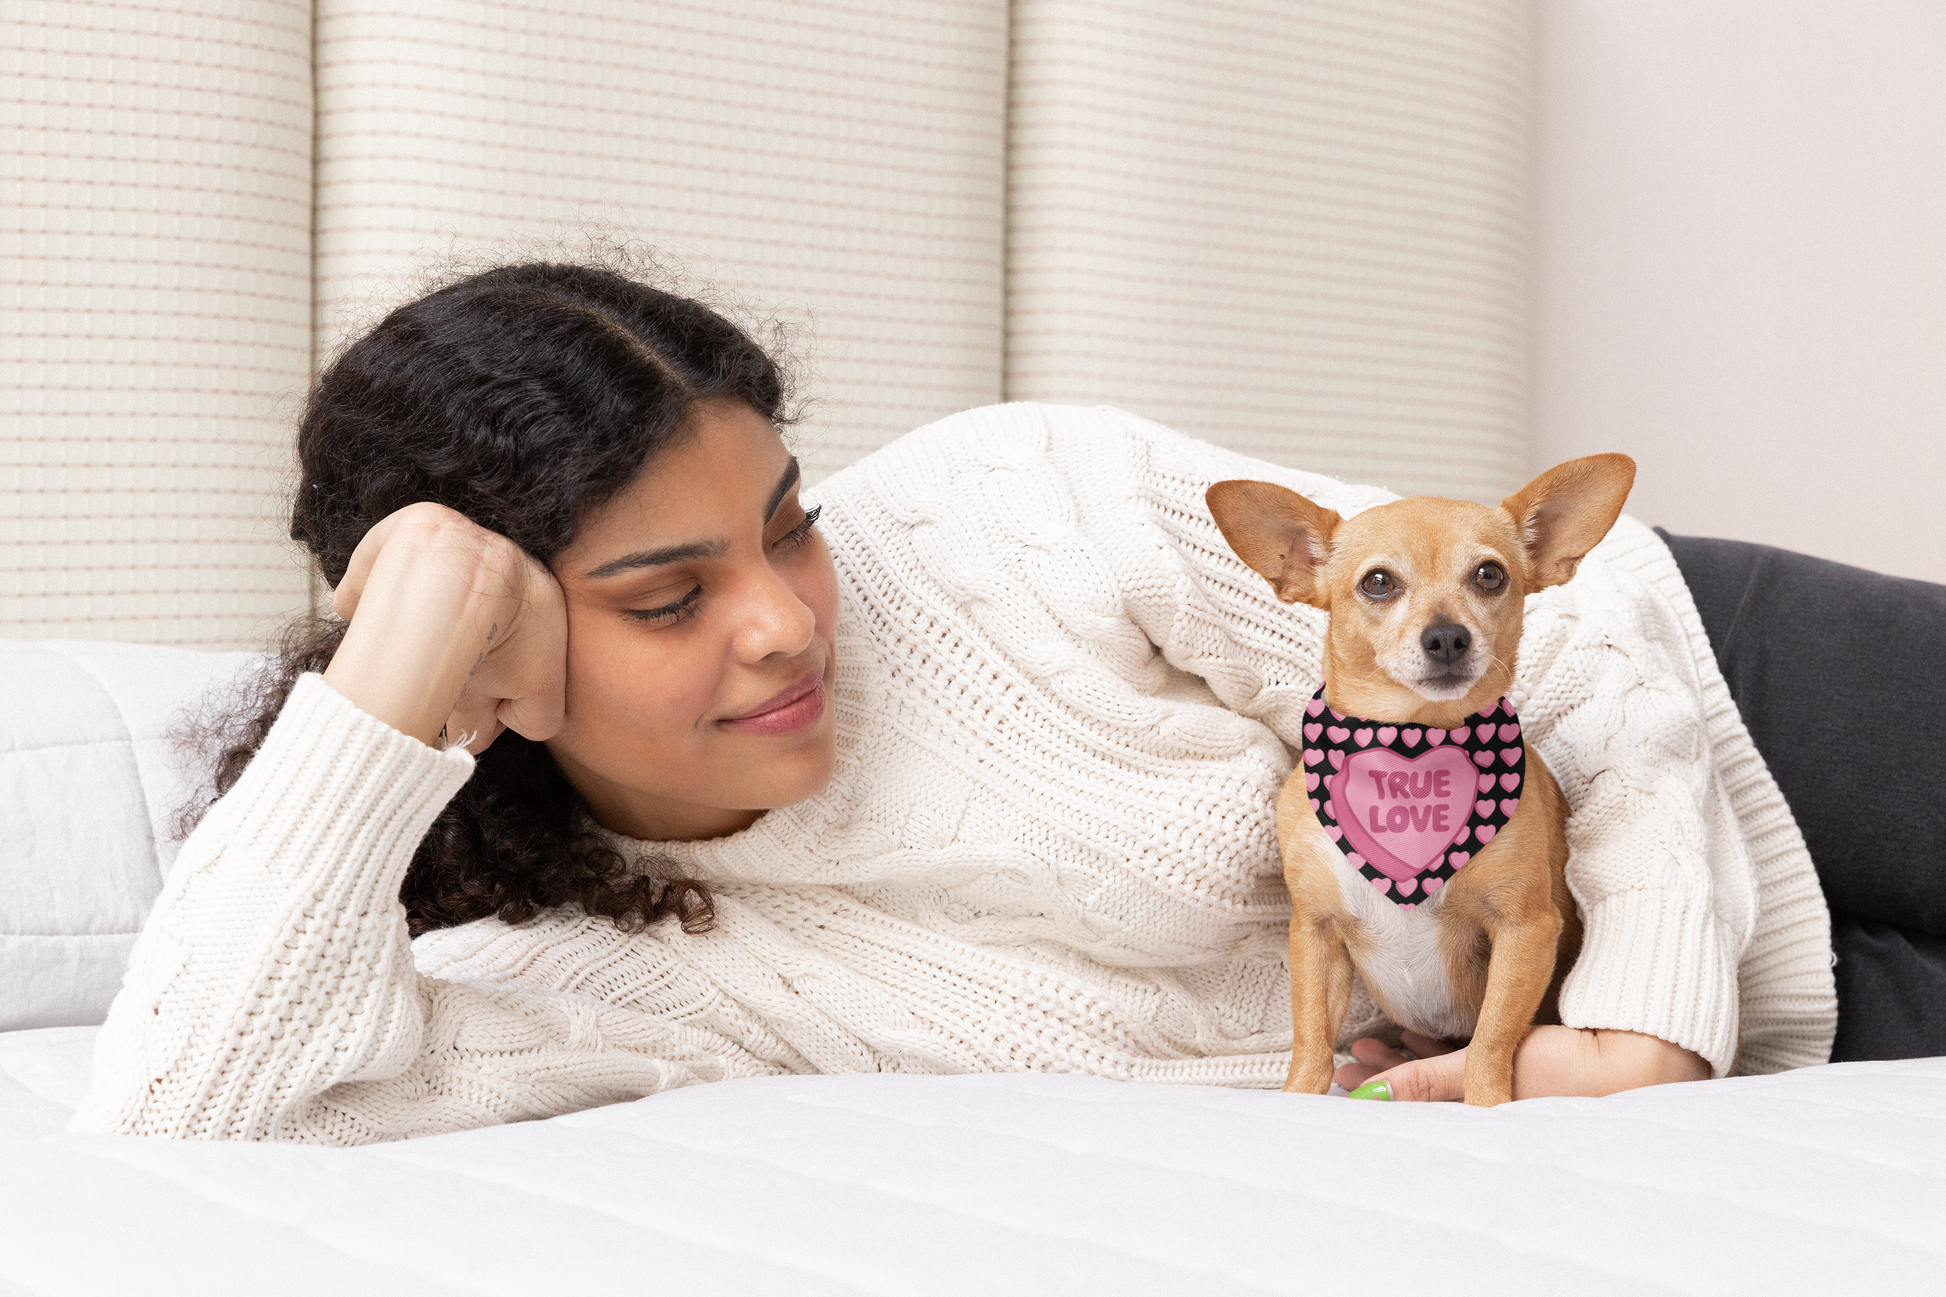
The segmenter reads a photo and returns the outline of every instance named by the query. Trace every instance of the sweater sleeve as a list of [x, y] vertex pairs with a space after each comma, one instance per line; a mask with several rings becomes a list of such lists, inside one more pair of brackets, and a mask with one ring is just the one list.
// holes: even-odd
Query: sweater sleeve
[[[1663, 594], [1609, 561], [1606, 541], [1585, 559], [1572, 582], [1530, 598], [1514, 701], [1526, 729], [1569, 801], [1567, 878], [1585, 922], [1582, 951], [1562, 988], [1561, 1016], [1568, 1026], [1632, 1030], [1669, 1040], [1696, 1052], [1722, 1077], [1734, 1065], [1739, 1033], [1738, 965], [1751, 937], [1756, 901], [1752, 861], [1713, 760], [1702, 686], [1680, 622]], [[1615, 529], [1624, 536], [1642, 524], [1624, 518]]]
[[354, 1144], [554, 1115], [752, 1069], [735, 1045], [715, 1035], [570, 994], [506, 985], [474, 985], [422, 977], [416, 968], [398, 888], [430, 823], [471, 773], [473, 761], [463, 750], [436, 751], [366, 715], [315, 675], [303, 676], [248, 770], [187, 841], [132, 954], [130, 967], [97, 1043], [91, 1091], [73, 1120], [76, 1129], [214, 1139], [275, 1139]]
[[[1735, 1073], [1768, 1073], [1826, 1062], [1831, 1054], [1837, 1016], [1829, 917], [1814, 865], [1789, 807], [1750, 737], [1727, 686], [1685, 580], [1667, 545], [1648, 527], [1624, 517], [1598, 551], [1604, 566], [1637, 580], [1654, 594], [1656, 606], [1679, 623], [1700, 691], [1713, 780], [1711, 828], [1720, 840], [1709, 847], [1713, 865], [1737, 861], [1736, 844], [1747, 854], [1755, 915], [1737, 967], [1739, 1005]], [[1736, 824], [1732, 833], [1721, 812], [1726, 805]]]
[[[1642, 1031], [1693, 1049], [1723, 1076], [1735, 1060], [1738, 1036], [1738, 963], [1753, 930], [1755, 898], [1751, 860], [1714, 768], [1701, 680], [1669, 594], [1607, 559], [1599, 546], [1570, 584], [1531, 598], [1513, 702], [1570, 803], [1568, 878], [1587, 923], [1584, 949], [1564, 987], [1562, 1013], [1569, 1025]], [[1173, 666], [1202, 676], [1226, 706], [1264, 722], [1292, 748], [1299, 746], [1304, 705], [1319, 684], [1325, 613], [1276, 601], [1266, 582], [1235, 557], [1210, 517], [1202, 495], [1211, 482], [1232, 476], [1279, 482], [1347, 516], [1395, 497], [1238, 456], [1115, 410], [1054, 414], [1046, 445], [1072, 485], [1085, 525], [1114, 565], [1127, 612]]]

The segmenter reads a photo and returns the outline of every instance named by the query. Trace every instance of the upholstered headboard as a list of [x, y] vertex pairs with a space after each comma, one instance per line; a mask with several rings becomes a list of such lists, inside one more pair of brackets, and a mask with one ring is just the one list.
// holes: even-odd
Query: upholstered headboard
[[344, 326], [407, 294], [452, 253], [553, 238], [589, 223], [657, 247], [696, 275], [803, 326], [817, 406], [802, 439], [813, 477], [955, 409], [1014, 397], [1112, 402], [1268, 459], [1391, 485], [1495, 500], [1524, 475], [1526, 6], [1522, 0], [1356, 5], [1257, 0], [579, 0], [369, 5], [343, 0], [20, 0], [1, 17], [0, 258], [19, 271], [0, 310], [0, 634], [259, 647], [269, 626], [314, 598], [305, 567], [282, 536], [290, 415]]

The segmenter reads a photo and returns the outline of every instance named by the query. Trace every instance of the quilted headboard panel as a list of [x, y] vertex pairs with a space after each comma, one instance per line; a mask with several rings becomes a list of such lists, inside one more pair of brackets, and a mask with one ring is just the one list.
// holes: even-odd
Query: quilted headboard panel
[[1011, 107], [1007, 380], [1008, 398], [1116, 404], [1258, 458], [1411, 493], [1456, 494], [1495, 504], [1526, 478], [1526, 0], [1451, 0], [1421, 4], [1324, 4], [1274, 0], [1201, 0], [1194, 4], [1100, 0], [1015, 0]]
[[460, 0], [398, 6], [355, 0], [18, 0], [0, 20], [0, 635], [254, 647], [311, 593], [284, 531], [290, 422], [315, 363], [353, 326], [423, 287], [429, 267], [530, 250], [591, 224], [660, 249], [702, 281], [806, 326], [813, 409], [799, 444], [812, 481], [910, 429], [959, 409], [1006, 398], [1109, 402], [1271, 460], [1393, 486], [1497, 500], [1524, 475], [1526, 0], [1367, 5], [1289, 0]]
[[308, 575], [278, 523], [289, 456], [288, 411], [302, 395], [310, 369], [311, 76], [309, 0], [9, 1], [0, 18], [0, 636], [66, 636], [220, 646], [261, 642], [268, 625], [309, 604]]
[[419, 261], [447, 247], [540, 237], [590, 219], [637, 238], [760, 306], [808, 326], [818, 399], [799, 446], [814, 479], [901, 434], [953, 411], [1001, 400], [1008, 5], [1002, 0], [666, 0], [650, 5], [560, 0], [545, 5], [469, 0], [402, 9], [354, 0], [318, 0], [318, 278], [321, 338], [336, 338], [341, 310], [357, 320], [372, 314], [370, 302], [410, 295]]
[[100, 1023], [119, 984], [130, 949], [177, 851], [168, 824], [199, 778], [165, 736], [180, 712], [253, 663], [251, 655], [95, 642], [0, 642], [0, 679], [6, 682], [7, 706], [0, 710], [0, 1030]]

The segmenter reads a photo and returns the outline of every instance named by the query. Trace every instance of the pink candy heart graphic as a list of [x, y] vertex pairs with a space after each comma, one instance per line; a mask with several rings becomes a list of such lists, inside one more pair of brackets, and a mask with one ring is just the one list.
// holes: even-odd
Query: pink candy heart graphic
[[1303, 753], [1303, 763], [1310, 766], [1318, 765], [1324, 758], [1324, 754], [1321, 750], [1309, 749]]
[[1303, 726], [1303, 734], [1306, 742], [1315, 743], [1323, 730], [1322, 723], [1311, 723]]
[[1311, 797], [1310, 802], [1311, 809], [1315, 812], [1319, 810], [1321, 804], [1319, 799]]
[[1322, 699], [1314, 698], [1307, 703], [1306, 710], [1309, 715], [1315, 717], [1319, 715], [1323, 710], [1325, 705]]
[[1520, 786], [1521, 776], [1515, 772], [1499, 776], [1499, 784], [1503, 791], [1511, 792]]
[[1499, 807], [1504, 814], [1510, 818], [1513, 816], [1519, 804], [1519, 798], [1512, 799], [1501, 799], [1499, 803]]
[[1466, 752], [1455, 748], [1438, 748], [1413, 758], [1383, 747], [1352, 753], [1339, 771], [1326, 779], [1335, 818], [1345, 830], [1346, 838], [1378, 871], [1399, 882], [1414, 877], [1437, 864], [1443, 851], [1468, 824], [1475, 800], [1476, 778]]
[[1495, 726], [1490, 723], [1478, 725], [1474, 732], [1479, 742], [1486, 742], [1491, 740], [1495, 732]]
[[1326, 826], [1326, 831], [1335, 843], [1343, 839], [1343, 831], [1341, 827], [1336, 825]]
[[1485, 799], [1475, 802], [1475, 808], [1477, 813], [1483, 816], [1492, 815], [1495, 804], [1493, 800], [1489, 799]]
[[1393, 885], [1392, 880], [1388, 878], [1383, 877], [1369, 880], [1381, 893], [1390, 891]]
[[1488, 792], [1493, 789], [1495, 782], [1495, 778], [1492, 774], [1485, 773], [1478, 775], [1478, 791], [1483, 792]]
[[1483, 845], [1491, 841], [1496, 836], [1497, 830], [1492, 824], [1478, 825], [1474, 830], [1474, 834]]
[[1442, 878], [1436, 876], [1423, 879], [1422, 884], [1424, 892], [1428, 895], [1435, 893], [1443, 886], [1444, 882]]
[[1412, 894], [1417, 890], [1418, 882], [1416, 876], [1397, 880], [1397, 889], [1399, 894], [1403, 896]]
[[1328, 751], [1329, 762], [1334, 770], [1338, 770], [1342, 768], [1344, 759], [1344, 755], [1342, 751], [1334, 748]]
[[1447, 860], [1449, 865], [1456, 871], [1464, 866], [1471, 858], [1470, 853], [1455, 851], [1448, 855]]
[[1510, 742], [1519, 735], [1521, 728], [1519, 724], [1510, 723], [1500, 725], [1497, 732], [1499, 740], [1503, 742]]
[[1392, 726], [1383, 726], [1378, 728], [1377, 735], [1379, 742], [1385, 745], [1390, 746], [1398, 734], [1397, 728]]
[[1371, 728], [1367, 727], [1356, 730], [1352, 736], [1355, 743], [1360, 747], [1368, 746], [1372, 742], [1373, 732]]
[[1305, 776], [1307, 791], [1315, 791], [1321, 780], [1321, 775], [1315, 771], [1308, 771]]
[[1503, 763], [1509, 766], [1515, 765], [1520, 759], [1523, 753], [1523, 748], [1508, 748], [1501, 751], [1500, 755]]
[[1447, 735], [1444, 730], [1428, 729], [1425, 733], [1425, 737], [1428, 744], [1435, 747], [1445, 742]]
[[1416, 746], [1422, 737], [1423, 731], [1419, 728], [1407, 728], [1400, 731], [1404, 744], [1408, 747]]
[[1483, 767], [1490, 765], [1494, 759], [1494, 754], [1489, 751], [1480, 751], [1472, 754], [1472, 760]]
[[1350, 731], [1346, 728], [1341, 726], [1332, 726], [1325, 732], [1333, 744], [1342, 744], [1349, 736]]

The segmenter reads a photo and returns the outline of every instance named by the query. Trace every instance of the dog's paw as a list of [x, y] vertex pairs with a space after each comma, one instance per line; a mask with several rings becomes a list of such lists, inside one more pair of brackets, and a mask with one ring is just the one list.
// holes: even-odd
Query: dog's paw
[[1326, 1055], [1322, 1068], [1316, 1065], [1302, 1066], [1294, 1063], [1288, 1074], [1283, 1089], [1288, 1093], [1327, 1094], [1333, 1084], [1333, 1072], [1330, 1056]]
[[1464, 1101], [1467, 1105], [1490, 1107], [1512, 1101], [1511, 1085], [1476, 1085], [1469, 1083], [1464, 1086]]

